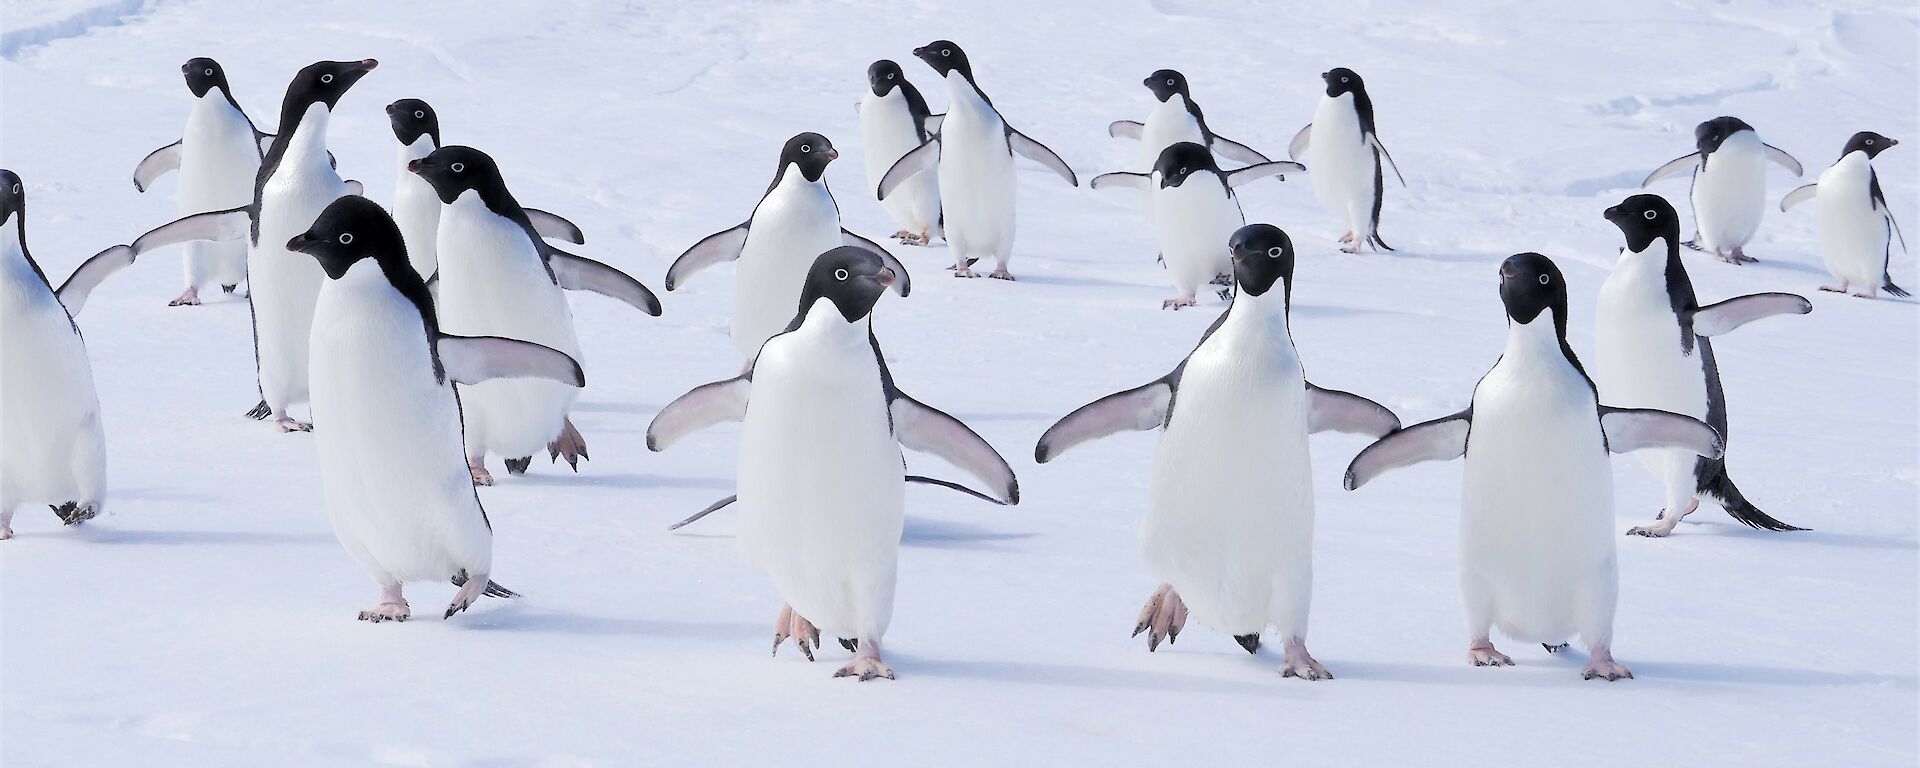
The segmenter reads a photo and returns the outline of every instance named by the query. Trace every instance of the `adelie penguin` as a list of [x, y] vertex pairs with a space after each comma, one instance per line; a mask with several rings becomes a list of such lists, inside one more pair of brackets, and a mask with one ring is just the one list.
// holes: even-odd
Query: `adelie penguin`
[[1599, 405], [1596, 389], [1566, 341], [1567, 294], [1563, 276], [1551, 259], [1533, 252], [1507, 258], [1500, 267], [1500, 295], [1510, 326], [1505, 350], [1491, 370], [1478, 381], [1468, 409], [1393, 432], [1362, 451], [1348, 467], [1344, 486], [1353, 491], [1388, 470], [1426, 461], [1466, 458], [1459, 550], [1460, 587], [1470, 641], [1467, 658], [1474, 666], [1510, 666], [1514, 662], [1491, 643], [1492, 628], [1516, 640], [1540, 643], [1554, 653], [1576, 635], [1591, 651], [1583, 678], [1616, 680], [1633, 676], [1611, 653], [1618, 580], [1612, 478], [1608, 455], [1650, 448], [1681, 448], [1710, 458], [1721, 456], [1720, 435], [1700, 420], [1671, 412]]
[[[435, 242], [439, 254], [436, 305], [443, 329], [469, 335], [495, 335], [525, 340], [555, 348], [580, 361], [581, 353], [565, 291], [591, 291], [619, 300], [653, 317], [662, 314], [658, 298], [637, 280], [605, 264], [560, 250], [544, 241], [527, 213], [508, 190], [493, 158], [475, 148], [451, 144], [408, 164], [408, 169], [428, 181], [443, 204]], [[466, 385], [462, 389], [466, 447], [472, 483], [486, 485], [493, 483], [484, 461], [488, 452], [500, 454], [513, 475], [526, 472], [533, 454], [544, 447], [553, 462], [564, 457], [576, 471], [579, 459], [588, 458], [585, 441], [567, 416], [580, 390], [564, 383], [544, 380], [505, 380]]]
[[[931, 114], [922, 94], [910, 83], [897, 63], [885, 59], [874, 62], [868, 69], [868, 91], [857, 104], [868, 183], [877, 188], [895, 162], [913, 149], [931, 141], [938, 132], [943, 115]], [[934, 236], [940, 232], [940, 205], [937, 171], [927, 171], [914, 176], [882, 202], [882, 206], [901, 228], [893, 236], [907, 245], [930, 245]]]
[[1289, 156], [1312, 167], [1311, 186], [1322, 205], [1348, 228], [1339, 240], [1344, 252], [1357, 253], [1364, 242], [1377, 250], [1393, 251], [1378, 234], [1384, 195], [1384, 170], [1390, 166], [1403, 188], [1406, 182], [1378, 136], [1374, 106], [1361, 77], [1349, 68], [1336, 68], [1322, 74], [1325, 88], [1311, 123], [1299, 131], [1289, 144]]
[[774, 178], [745, 222], [702, 239], [674, 260], [664, 280], [667, 291], [674, 291], [697, 273], [722, 262], [738, 262], [735, 269], [731, 336], [745, 367], [750, 364], [766, 340], [783, 330], [791, 318], [790, 306], [800, 295], [810, 265], [821, 252], [843, 245], [866, 249], [885, 261], [897, 277], [892, 288], [903, 297], [911, 291], [905, 268], [882, 247], [842, 227], [838, 206], [825, 181], [826, 168], [840, 156], [827, 137], [809, 132], [796, 135], [783, 144]]
[[[429, 183], [407, 169], [409, 164], [426, 156], [442, 145], [438, 114], [424, 100], [409, 98], [399, 100], [385, 107], [391, 128], [398, 143], [398, 170], [395, 192], [393, 217], [405, 237], [409, 262], [423, 279], [431, 280], [437, 272], [437, 228], [442, 203]], [[583, 245], [585, 241], [583, 231], [571, 222], [554, 214], [531, 208], [524, 208], [530, 221], [542, 237]]]
[[933, 139], [901, 157], [882, 179], [876, 193], [883, 203], [906, 181], [923, 172], [936, 170], [944, 218], [944, 236], [954, 254], [956, 277], [977, 277], [970, 265], [989, 256], [997, 263], [990, 277], [1013, 280], [1007, 266], [1011, 257], [1015, 231], [1015, 178], [1012, 164], [1015, 153], [1042, 164], [1076, 187], [1077, 179], [1071, 168], [1050, 149], [1011, 127], [976, 82], [967, 55], [954, 43], [941, 39], [913, 51], [948, 82], [950, 108]]
[[1171, 69], [1161, 69], [1152, 73], [1141, 82], [1158, 102], [1144, 122], [1125, 120], [1115, 121], [1109, 125], [1109, 136], [1140, 140], [1139, 167], [1151, 169], [1165, 149], [1179, 142], [1189, 142], [1201, 145], [1220, 157], [1248, 165], [1255, 165], [1271, 162], [1263, 154], [1241, 143], [1215, 134], [1209, 126], [1200, 105], [1193, 99], [1188, 81], [1182, 73]]
[[1233, 232], [1229, 244], [1238, 291], [1229, 309], [1203, 334], [1198, 345], [1167, 374], [1144, 385], [1096, 400], [1061, 419], [1040, 438], [1034, 458], [1045, 464], [1080, 443], [1123, 431], [1163, 429], [1154, 460], [1148, 514], [1140, 533], [1141, 550], [1152, 574], [1162, 582], [1139, 614], [1134, 633], [1148, 632], [1148, 650], [1177, 639], [1188, 617], [1231, 635], [1251, 654], [1259, 650], [1262, 633], [1274, 626], [1285, 650], [1281, 674], [1313, 681], [1333, 677], [1308, 651], [1305, 643], [1312, 582], [1314, 503], [1308, 435], [1331, 430], [1380, 437], [1400, 427], [1397, 417], [1374, 401], [1307, 382], [1291, 336], [1289, 313], [1295, 254], [1289, 237], [1273, 225], [1253, 224]]
[[[1679, 253], [1679, 222], [1674, 208], [1660, 196], [1639, 193], [1606, 210], [1605, 218], [1620, 229], [1626, 240], [1613, 271], [1600, 289], [1596, 318], [1597, 362], [1594, 373], [1600, 398], [1618, 406], [1655, 408], [1700, 419], [1715, 429], [1724, 441], [1730, 439], [1726, 402], [1713, 342], [1719, 337], [1747, 323], [1770, 316], [1811, 312], [1812, 306], [1804, 297], [1787, 293], [1765, 293], [1743, 296], [1701, 306]], [[1777, 531], [1800, 530], [1767, 515], [1746, 499], [1730, 478], [1723, 458], [1697, 455], [1692, 450], [1668, 448], [1638, 451], [1638, 459], [1665, 486], [1665, 506], [1655, 522], [1632, 528], [1628, 534], [1663, 537], [1697, 507], [1702, 494], [1716, 501], [1737, 521], [1754, 528]]]
[[[689, 433], [723, 421], [743, 421], [736, 496], [713, 505], [709, 511], [736, 501], [743, 509], [738, 539], [749, 561], [768, 574], [785, 603], [774, 626], [774, 652], [790, 636], [810, 661], [822, 630], [836, 634], [855, 655], [835, 676], [893, 679], [894, 671], [881, 657], [881, 643], [891, 619], [904, 504], [903, 481], [931, 482], [1004, 504], [1018, 503], [1018, 482], [1005, 460], [972, 430], [954, 418], [901, 392], [892, 378], [871, 326], [871, 309], [897, 276], [873, 251], [843, 245], [819, 255], [810, 268], [787, 330], [767, 341], [749, 370], [738, 377], [698, 387], [670, 403], [648, 427], [648, 447], [661, 451]], [[986, 497], [957, 484], [906, 475], [902, 446], [939, 456], [988, 485]]]
[[1782, 212], [1817, 196], [1817, 222], [1821, 255], [1827, 268], [1837, 282], [1820, 289], [1872, 299], [1881, 289], [1896, 297], [1909, 297], [1909, 292], [1892, 282], [1888, 269], [1892, 242], [1897, 239], [1905, 254], [1907, 246], [1885, 198], [1872, 162], [1880, 153], [1900, 142], [1868, 130], [1850, 137], [1839, 160], [1822, 173], [1817, 183], [1800, 187], [1784, 197], [1780, 205]]
[[28, 250], [25, 228], [25, 194], [21, 178], [9, 169], [0, 172], [0, 293], [0, 421], [6, 428], [0, 431], [0, 539], [12, 538], [11, 520], [18, 507], [27, 504], [47, 504], [63, 524], [72, 525], [92, 518], [103, 511], [107, 496], [104, 433], [90, 361], [75, 319], [91, 291], [111, 274], [133, 262], [132, 248], [124, 245], [113, 246], [85, 261], [56, 291]]
[[575, 388], [585, 385], [579, 364], [558, 350], [522, 341], [489, 336], [471, 337], [441, 333], [426, 285], [409, 264], [401, 232], [385, 211], [363, 197], [347, 196], [330, 203], [307, 231], [291, 238], [284, 246], [315, 261], [326, 277], [316, 305], [312, 333], [312, 409], [327, 425], [316, 436], [328, 519], [346, 552], [381, 588], [378, 605], [358, 614], [365, 621], [407, 620], [411, 611], [401, 589], [408, 581], [452, 582], [460, 587], [442, 617], [465, 610], [482, 595], [513, 597], [517, 595], [490, 580], [492, 529], [462, 462], [460, 402], [453, 384], [474, 385], [496, 379], [537, 377]]
[[1090, 187], [1097, 189], [1125, 186], [1145, 190], [1153, 202], [1151, 210], [1166, 271], [1178, 293], [1161, 304], [1166, 310], [1194, 306], [1198, 289], [1220, 274], [1231, 272], [1228, 250], [1221, 247], [1244, 223], [1244, 216], [1232, 188], [1253, 180], [1305, 171], [1302, 165], [1287, 161], [1266, 162], [1227, 172], [1217, 166], [1212, 153], [1199, 143], [1177, 142], [1161, 153], [1149, 174], [1125, 172], [1106, 173], [1092, 180]]
[[[181, 215], [243, 207], [250, 204], [262, 159], [262, 144], [274, 137], [259, 130], [235, 100], [221, 64], [210, 58], [201, 57], [188, 60], [180, 69], [194, 101], [181, 139], [149, 154], [136, 168], [133, 179], [135, 188], [144, 193], [164, 174], [178, 169], [178, 210]], [[218, 285], [223, 292], [232, 293], [246, 278], [246, 244], [238, 241], [193, 241], [185, 243], [183, 265], [185, 288], [168, 306], [191, 306], [200, 304], [199, 289]]]
[[1770, 160], [1791, 172], [1797, 178], [1803, 175], [1802, 165], [1788, 153], [1761, 141], [1753, 127], [1737, 117], [1722, 116], [1700, 123], [1695, 129], [1696, 151], [1668, 162], [1650, 174], [1641, 185], [1643, 189], [1664, 178], [1690, 171], [1692, 179], [1691, 198], [1697, 233], [1694, 240], [1683, 244], [1693, 249], [1707, 251], [1723, 262], [1737, 264], [1757, 261], [1745, 254], [1744, 247], [1757, 232], [1765, 207], [1765, 163]]
[[328, 204], [342, 196], [361, 193], [360, 183], [343, 180], [335, 171], [325, 136], [334, 107], [354, 84], [378, 65], [373, 58], [357, 62], [323, 61], [305, 67], [291, 80], [281, 106], [279, 131], [256, 176], [252, 203], [245, 206], [187, 216], [144, 234], [131, 245], [137, 255], [165, 245], [196, 240], [229, 241], [247, 238], [247, 268], [261, 402], [247, 414], [256, 420], [271, 417], [281, 432], [310, 431], [313, 425], [294, 419], [290, 408], [308, 400], [308, 345], [314, 305], [323, 275], [312, 259], [286, 250], [285, 243], [308, 226]]

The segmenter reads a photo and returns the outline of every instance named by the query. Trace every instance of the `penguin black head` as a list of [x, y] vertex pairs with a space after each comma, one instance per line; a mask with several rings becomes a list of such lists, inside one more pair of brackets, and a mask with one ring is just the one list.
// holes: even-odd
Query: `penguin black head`
[[12, 170], [0, 169], [0, 226], [9, 223], [15, 216], [24, 215], [25, 200], [24, 187], [20, 177]]
[[1858, 151], [1865, 151], [1869, 159], [1873, 159], [1881, 152], [1899, 144], [1897, 140], [1869, 131], [1863, 131], [1855, 134], [1850, 138], [1843, 150], [1842, 156]]
[[1173, 95], [1177, 94], [1191, 100], [1188, 82], [1183, 74], [1175, 70], [1169, 69], [1162, 69], [1154, 72], [1142, 82], [1153, 94], [1157, 101], [1165, 102]]
[[913, 50], [914, 55], [929, 65], [943, 78], [953, 71], [959, 71], [970, 83], [974, 78], [965, 52], [958, 46], [949, 40], [938, 40]]
[[1164, 149], [1153, 166], [1153, 172], [1160, 174], [1160, 188], [1177, 187], [1181, 186], [1191, 174], [1203, 171], [1219, 172], [1211, 153], [1203, 146], [1190, 142], [1177, 142]]
[[775, 182], [789, 164], [797, 166], [806, 180], [810, 182], [819, 181], [829, 163], [838, 158], [839, 154], [826, 137], [817, 133], [807, 132], [796, 135], [788, 140], [782, 148]]
[[436, 114], [431, 106], [419, 99], [407, 98], [393, 102], [386, 107], [392, 129], [399, 142], [404, 145], [411, 145], [422, 135], [432, 136], [433, 147], [438, 148], [440, 144], [440, 132]]
[[372, 58], [359, 61], [320, 61], [303, 68], [290, 83], [283, 105], [283, 117], [290, 113], [297, 119], [312, 104], [321, 103], [331, 110], [352, 85], [376, 67], [378, 62]]
[[891, 60], [883, 59], [876, 61], [870, 65], [867, 71], [870, 88], [874, 96], [883, 97], [887, 95], [896, 87], [904, 83], [905, 79], [904, 73], [898, 64]]
[[339, 198], [325, 208], [307, 231], [290, 239], [286, 249], [314, 256], [330, 279], [340, 279], [355, 264], [363, 259], [376, 259], [384, 267], [391, 263], [406, 266], [406, 252], [400, 231], [388, 213], [374, 202], [356, 195], [347, 195]]
[[1624, 235], [1629, 249], [1636, 252], [1644, 251], [1655, 239], [1665, 237], [1671, 249], [1678, 242], [1679, 226], [1677, 215], [1670, 203], [1660, 196], [1652, 194], [1634, 194], [1617, 205], [1608, 208], [1604, 213], [1606, 219], [1616, 225]]
[[1749, 131], [1754, 130], [1751, 125], [1736, 117], [1722, 116], [1700, 123], [1696, 128], [1696, 147], [1702, 156], [1711, 154], [1718, 149], [1725, 140], [1742, 130]]
[[879, 298], [898, 277], [875, 253], [858, 247], [840, 246], [822, 253], [810, 268], [802, 291], [799, 312], [802, 319], [821, 297], [832, 301], [847, 322], [853, 323], [868, 315]]
[[181, 71], [190, 90], [196, 98], [204, 97], [208, 92], [216, 88], [226, 92], [228, 88], [228, 83], [222, 67], [212, 58], [198, 57], [189, 60], [182, 66]]
[[497, 191], [504, 191], [504, 184], [495, 161], [485, 153], [473, 148], [461, 145], [450, 145], [435, 150], [425, 157], [409, 161], [407, 169], [425, 179], [433, 188], [443, 203], [452, 203], [469, 190], [479, 190], [483, 198], [489, 198]]
[[1360, 76], [1349, 68], [1339, 67], [1325, 72], [1322, 76], [1326, 85], [1325, 94], [1329, 97], [1337, 97], [1348, 92], [1364, 93], [1364, 84]]
[[1252, 296], [1264, 296], [1277, 282], [1282, 286], [1283, 296], [1289, 297], [1295, 262], [1295, 252], [1289, 236], [1277, 227], [1263, 223], [1243, 226], [1230, 236], [1229, 244], [1238, 290]]
[[1556, 325], [1563, 324], [1567, 305], [1567, 295], [1562, 274], [1552, 260], [1538, 253], [1523, 253], [1508, 257], [1500, 267], [1501, 280], [1500, 293], [1508, 315], [1512, 321], [1524, 324], [1532, 322], [1543, 310], [1552, 309]]

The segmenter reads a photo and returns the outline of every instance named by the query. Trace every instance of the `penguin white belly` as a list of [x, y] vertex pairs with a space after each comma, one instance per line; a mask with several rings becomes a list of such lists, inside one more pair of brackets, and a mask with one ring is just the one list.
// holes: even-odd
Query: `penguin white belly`
[[1313, 497], [1307, 448], [1306, 393], [1301, 367], [1290, 345], [1268, 340], [1258, 344], [1237, 343], [1231, 336], [1252, 332], [1230, 327], [1240, 318], [1232, 318], [1189, 358], [1180, 382], [1173, 419], [1159, 442], [1153, 466], [1151, 504], [1140, 536], [1143, 555], [1153, 576], [1173, 586], [1193, 616], [1211, 628], [1237, 635], [1258, 633], [1274, 622], [1289, 634], [1303, 634], [1311, 587]]
[[349, 191], [330, 164], [324, 142], [329, 112], [324, 104], [315, 104], [308, 110], [291, 139], [281, 162], [260, 190], [256, 236], [248, 246], [247, 268], [254, 321], [259, 380], [263, 397], [276, 414], [285, 416], [287, 407], [308, 400], [308, 349], [313, 310], [324, 274], [313, 257], [286, 249], [288, 240], [306, 231], [326, 206]]
[[1743, 247], [1757, 231], [1766, 204], [1765, 161], [1762, 144], [1753, 131], [1740, 131], [1729, 137], [1709, 157], [1704, 168], [1697, 173], [1692, 190], [1692, 199], [1701, 246], [1710, 250]]
[[[437, 240], [440, 278], [437, 305], [442, 331], [458, 335], [491, 335], [532, 342], [554, 348], [584, 363], [563, 289], [554, 282], [524, 228], [488, 209], [477, 192], [468, 191], [442, 211]], [[495, 379], [460, 389], [470, 455], [477, 449], [511, 458], [531, 456], [557, 437], [580, 389], [544, 379]]]
[[956, 102], [942, 125], [938, 186], [944, 213], [947, 239], [962, 248], [967, 255], [981, 257], [1010, 254], [1015, 224], [1015, 184], [1013, 160], [1002, 120], [987, 105]]
[[1816, 198], [1819, 238], [1823, 260], [1831, 273], [1856, 289], [1879, 289], [1884, 281], [1886, 260], [1890, 234], [1884, 216], [1875, 209], [1870, 190], [1870, 167], [1862, 151], [1850, 154], [1822, 173]]
[[1157, 104], [1143, 124], [1140, 149], [1141, 171], [1150, 173], [1159, 156], [1167, 147], [1180, 142], [1190, 142], [1206, 146], [1206, 141], [1198, 123], [1188, 111], [1184, 97], [1174, 94], [1167, 101]]
[[1154, 189], [1154, 217], [1168, 277], [1183, 294], [1191, 295], [1217, 275], [1232, 271], [1228, 241], [1234, 231], [1245, 223], [1239, 207], [1214, 177], [1206, 173], [1196, 173], [1179, 186]]
[[315, 433], [326, 494], [328, 517], [338, 538], [356, 562], [379, 583], [446, 579], [462, 568], [480, 574], [490, 570], [491, 541], [462, 457], [460, 417], [451, 386], [435, 379], [423, 322], [416, 308], [388, 284], [376, 261], [364, 259], [320, 293], [313, 333], [312, 408], [316, 419], [326, 425]]
[[796, 314], [806, 273], [819, 255], [843, 244], [837, 208], [824, 182], [808, 182], [797, 167], [788, 166], [775, 189], [766, 195], [754, 212], [751, 225], [735, 269], [734, 314], [732, 337], [742, 358], [752, 360], [766, 340], [784, 330]]
[[[215, 89], [196, 101], [183, 134], [179, 172], [178, 210], [181, 215], [236, 208], [250, 204], [261, 157], [252, 124]], [[186, 244], [183, 265], [186, 285], [196, 288], [216, 284], [223, 286], [235, 286], [246, 278], [246, 243], [239, 241], [219, 242], [193, 241]]]
[[399, 174], [396, 182], [393, 215], [402, 235], [410, 264], [423, 279], [433, 276], [437, 268], [437, 230], [442, 202], [424, 178], [407, 170], [406, 166], [410, 161], [424, 157], [434, 149], [432, 136], [423, 133], [413, 144], [399, 147]]
[[1359, 238], [1364, 238], [1370, 230], [1374, 190], [1375, 160], [1371, 148], [1365, 143], [1351, 93], [1334, 98], [1322, 98], [1315, 111], [1312, 132], [1305, 161], [1309, 171], [1307, 175], [1316, 197], [1324, 207]]
[[0, 289], [0, 502], [10, 506], [29, 503], [57, 504], [97, 501], [104, 490], [104, 438], [95, 386], [84, 344], [57, 299], [26, 262], [8, 235], [4, 282]]
[[[1664, 240], [1655, 240], [1645, 252], [1626, 254], [1602, 286], [1598, 301], [1596, 333], [1598, 355], [1592, 372], [1603, 402], [1616, 407], [1652, 408], [1686, 415], [1705, 421], [1708, 414], [1707, 385], [1699, 338], [1690, 350], [1683, 350], [1679, 325], [1666, 290]], [[1692, 496], [1697, 483], [1693, 473], [1699, 456], [1685, 449], [1648, 449], [1634, 452], [1641, 463], [1667, 486], [1669, 501], [1683, 501]]]
[[[876, 190], [885, 174], [900, 158], [920, 144], [918, 132], [901, 89], [896, 88], [883, 98], [868, 93], [860, 106], [861, 127], [868, 190]], [[880, 204], [900, 227], [916, 234], [923, 232], [933, 234], [938, 227], [939, 211], [938, 168], [919, 173], [906, 180]]]
[[[1617, 585], [1614, 539], [1611, 476], [1593, 396], [1585, 381], [1561, 357], [1557, 363], [1543, 354], [1530, 361], [1505, 358], [1477, 386], [1466, 458], [1460, 552], [1462, 592], [1470, 618], [1482, 613], [1507, 636], [1525, 642], [1560, 643], [1604, 617], [1609, 627]], [[1551, 318], [1535, 320], [1550, 327]]]
[[[811, 327], [772, 339], [757, 362], [741, 442], [738, 501], [743, 511], [739, 539], [749, 561], [766, 572], [785, 601], [821, 629], [846, 637], [879, 638], [890, 622], [904, 503], [902, 456], [888, 423], [887, 408], [864, 322], [849, 325], [837, 316]], [[813, 314], [837, 313], [830, 302], [823, 300]]]

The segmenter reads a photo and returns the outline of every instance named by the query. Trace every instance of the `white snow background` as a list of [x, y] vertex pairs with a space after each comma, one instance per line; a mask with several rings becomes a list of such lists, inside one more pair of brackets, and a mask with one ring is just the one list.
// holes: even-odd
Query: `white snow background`
[[[1730, 472], [1763, 509], [1810, 532], [1753, 532], [1707, 504], [1665, 541], [1623, 537], [1616, 652], [1638, 678], [1613, 684], [1580, 680], [1583, 657], [1507, 641], [1517, 668], [1468, 666], [1454, 577], [1461, 465], [1423, 464], [1348, 494], [1338, 477], [1364, 439], [1329, 435], [1312, 440], [1318, 511], [1312, 649], [1339, 679], [1300, 683], [1197, 623], [1155, 654], [1128, 633], [1153, 584], [1135, 552], [1154, 435], [1129, 433], [1036, 467], [1031, 447], [1043, 428], [1075, 406], [1165, 373], [1225, 304], [1169, 313], [1151, 232], [1131, 193], [1078, 190], [1021, 160], [1016, 282], [948, 279], [946, 249], [894, 248], [916, 277], [911, 298], [883, 297], [874, 323], [901, 387], [970, 423], [1015, 464], [1025, 502], [1002, 509], [921, 485], [911, 491], [889, 655], [900, 679], [862, 684], [829, 677], [843, 655], [767, 657], [779, 598], [738, 556], [727, 511], [675, 534], [664, 527], [731, 491], [737, 428], [716, 429], [656, 455], [643, 447], [646, 422], [678, 393], [735, 372], [724, 268], [668, 295], [659, 320], [595, 295], [573, 297], [590, 383], [574, 416], [594, 456], [577, 475], [544, 462], [481, 493], [496, 530], [495, 578], [527, 596], [436, 619], [451, 586], [415, 585], [416, 621], [375, 626], [353, 620], [377, 591], [334, 542], [323, 513], [313, 441], [241, 418], [256, 399], [245, 303], [167, 309], [179, 286], [178, 250], [155, 252], [99, 290], [81, 317], [109, 431], [110, 514], [75, 530], [25, 508], [0, 552], [0, 762], [11, 766], [833, 764], [1914, 765], [1916, 757], [1916, 306], [1823, 294], [1812, 207], [1767, 216], [1743, 268], [1686, 255], [1702, 302], [1776, 289], [1810, 296], [1812, 315], [1768, 320], [1716, 342], [1730, 402]], [[1379, 399], [1409, 423], [1458, 410], [1504, 344], [1495, 267], [1507, 254], [1535, 250], [1556, 258], [1572, 284], [1571, 344], [1591, 358], [1594, 298], [1622, 239], [1600, 215], [1658, 165], [1690, 150], [1697, 121], [1737, 114], [1808, 166], [1805, 180], [1769, 170], [1769, 205], [1832, 162], [1850, 133], [1872, 129], [1907, 142], [1876, 162], [1895, 214], [1920, 235], [1917, 6], [1898, 0], [1259, 4], [1228, 2], [629, 2], [478, 3], [6, 0], [0, 46], [0, 163], [26, 180], [31, 248], [56, 283], [86, 256], [174, 217], [173, 180], [136, 194], [128, 178], [146, 152], [177, 139], [189, 106], [178, 65], [201, 54], [223, 62], [240, 103], [267, 130], [291, 73], [316, 59], [381, 60], [339, 104], [330, 139], [342, 172], [388, 203], [397, 166], [383, 105], [420, 96], [439, 110], [445, 139], [494, 154], [519, 200], [569, 216], [588, 232], [582, 254], [618, 265], [657, 290], [670, 259], [701, 237], [746, 218], [791, 133], [823, 131], [845, 154], [827, 173], [850, 228], [877, 238], [895, 230], [865, 183], [854, 108], [870, 61], [893, 57], [942, 112], [946, 90], [909, 51], [937, 37], [959, 41], [1009, 122], [1057, 151], [1085, 178], [1131, 166], [1136, 149], [1104, 128], [1151, 108], [1140, 78], [1160, 66], [1183, 70], [1215, 129], [1278, 158], [1311, 113], [1328, 67], [1359, 70], [1409, 187], [1389, 187], [1381, 232], [1399, 253], [1337, 254], [1338, 229], [1299, 177], [1241, 188], [1248, 219], [1282, 225], [1300, 246], [1294, 336], [1313, 381]], [[1652, 518], [1661, 494], [1635, 460], [1615, 459], [1619, 530]], [[1895, 252], [1894, 281], [1920, 288], [1914, 258]], [[934, 458], [910, 455], [914, 471], [957, 477]], [[1685, 211], [1685, 181], [1656, 186]]]

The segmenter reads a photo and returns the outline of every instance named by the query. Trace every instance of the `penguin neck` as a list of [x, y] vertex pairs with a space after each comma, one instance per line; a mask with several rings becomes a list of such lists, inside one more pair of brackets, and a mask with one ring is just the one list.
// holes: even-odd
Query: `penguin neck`
[[411, 144], [399, 144], [398, 159], [405, 173], [404, 167], [413, 160], [424, 158], [437, 148], [437, 143], [432, 135], [428, 133], [421, 133]]
[[1579, 370], [1580, 366], [1566, 343], [1554, 309], [1549, 308], [1542, 311], [1530, 322], [1524, 324], [1509, 318], [1509, 332], [1506, 346], [1501, 361], [1521, 365], [1536, 365], [1563, 362]]
[[1256, 296], [1243, 291], [1237, 292], [1228, 311], [1227, 323], [1246, 324], [1285, 336], [1290, 336], [1289, 304], [1284, 281], [1276, 281], [1265, 293]]
[[[291, 138], [281, 137], [285, 147], [281, 165], [286, 165], [290, 162], [300, 167], [306, 167], [316, 164], [331, 166], [326, 144], [328, 127], [331, 112], [324, 103], [313, 102], [295, 122]], [[283, 146], [278, 140], [275, 147]]]
[[1615, 268], [1615, 272], [1626, 271], [1637, 275], [1656, 276], [1665, 271], [1668, 253], [1672, 245], [1669, 237], [1663, 235], [1653, 239], [1641, 250], [1636, 251], [1629, 246], [1622, 246]]
[[950, 111], [963, 111], [981, 114], [997, 114], [990, 102], [973, 81], [958, 68], [948, 72], [946, 78], [950, 91]]
[[810, 194], [815, 195], [824, 195], [828, 194], [824, 178], [824, 169], [819, 179], [809, 180], [795, 162], [783, 162], [764, 196], [771, 197], [777, 195], [784, 197], [790, 197]]
[[6, 283], [10, 291], [19, 286], [37, 283], [51, 290], [52, 286], [39, 266], [31, 257], [25, 244], [24, 221], [24, 210], [11, 215], [3, 224], [5, 231], [4, 237], [0, 237], [0, 270], [4, 270]]
[[870, 313], [850, 323], [831, 299], [823, 296], [815, 299], [799, 319], [795, 332], [800, 336], [834, 344], [866, 344], [870, 333]]

